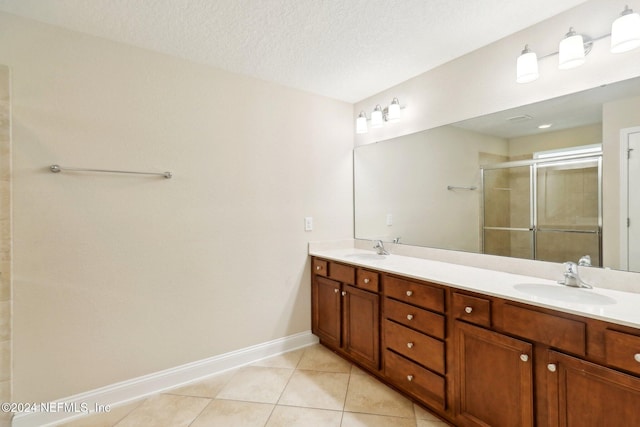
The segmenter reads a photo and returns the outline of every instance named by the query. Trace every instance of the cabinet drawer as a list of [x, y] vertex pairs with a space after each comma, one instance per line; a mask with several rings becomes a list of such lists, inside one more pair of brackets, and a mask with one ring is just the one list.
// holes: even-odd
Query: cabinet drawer
[[440, 374], [444, 374], [445, 370], [444, 344], [443, 342], [400, 325], [385, 319], [385, 328], [384, 332], [386, 347]]
[[356, 273], [356, 286], [363, 289], [368, 290], [372, 292], [379, 292], [379, 275], [378, 273], [363, 269], [358, 269]]
[[438, 314], [407, 304], [387, 298], [384, 300], [384, 307], [385, 317], [398, 323], [400, 323], [424, 333], [433, 336], [437, 338], [444, 339], [445, 333], [445, 320], [443, 315]]
[[355, 268], [350, 266], [335, 263], [331, 262], [329, 266], [329, 273], [328, 277], [335, 280], [340, 281], [340, 282], [353, 285], [355, 280]]
[[318, 275], [327, 277], [328, 273], [328, 262], [326, 261], [314, 258], [313, 261], [312, 269], [312, 273]]
[[503, 324], [504, 331], [539, 343], [580, 355], [585, 355], [586, 345], [586, 325], [582, 322], [539, 312], [507, 304], [503, 307]]
[[491, 305], [490, 300], [457, 293], [453, 293], [452, 301], [454, 318], [462, 320], [479, 325], [487, 327], [490, 327], [491, 321]]
[[385, 375], [390, 379], [399, 387], [408, 391], [430, 404], [444, 411], [445, 401], [445, 379], [439, 375], [421, 367], [414, 363], [386, 349], [384, 360], [385, 360]]
[[423, 284], [394, 277], [386, 276], [384, 284], [385, 295], [389, 297], [438, 312], [444, 312], [444, 291], [443, 289]]
[[610, 330], [605, 330], [606, 363], [610, 365], [636, 374], [640, 374], [640, 337], [628, 334]]

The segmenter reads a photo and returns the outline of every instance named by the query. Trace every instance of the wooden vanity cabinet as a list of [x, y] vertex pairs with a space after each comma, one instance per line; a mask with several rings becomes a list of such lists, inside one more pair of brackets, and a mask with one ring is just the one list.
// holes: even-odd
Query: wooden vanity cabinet
[[362, 366], [375, 370], [380, 370], [380, 297], [377, 292], [371, 292], [370, 289], [377, 288], [378, 273], [341, 264], [313, 258], [312, 267], [313, 274], [312, 279], [312, 332], [318, 336], [321, 342], [328, 347], [347, 356]]
[[410, 395], [422, 403], [443, 413], [447, 412], [446, 395], [446, 324], [445, 313], [446, 305], [445, 288], [426, 282], [410, 280], [389, 275], [383, 275], [383, 354], [384, 374], [389, 382]]
[[320, 259], [313, 257], [312, 292], [312, 330], [323, 344], [346, 357], [458, 427], [565, 427], [640, 426], [640, 329], [468, 291]]
[[456, 421], [459, 426], [532, 427], [534, 423], [533, 367], [532, 363], [533, 345], [527, 342], [456, 320], [455, 326], [456, 359], [457, 363], [454, 379], [457, 392], [456, 407]]

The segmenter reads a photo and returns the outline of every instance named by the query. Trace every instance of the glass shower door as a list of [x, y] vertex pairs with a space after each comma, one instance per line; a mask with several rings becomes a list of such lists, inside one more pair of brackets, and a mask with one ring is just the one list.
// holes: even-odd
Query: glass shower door
[[589, 255], [594, 266], [601, 266], [601, 188], [600, 183], [601, 157], [543, 163], [534, 166], [536, 178], [535, 182], [536, 202], [535, 213], [536, 235], [534, 239], [536, 259], [555, 262], [576, 261], [585, 255]]
[[531, 197], [532, 187], [532, 166], [514, 166], [488, 169], [482, 169], [483, 201], [483, 220], [482, 235], [483, 253], [503, 256], [534, 259], [534, 240]]

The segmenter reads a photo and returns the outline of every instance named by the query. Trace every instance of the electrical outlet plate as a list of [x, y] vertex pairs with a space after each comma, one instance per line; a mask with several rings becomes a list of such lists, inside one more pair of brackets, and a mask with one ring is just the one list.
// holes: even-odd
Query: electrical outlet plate
[[305, 217], [304, 219], [305, 227], [305, 231], [312, 231], [313, 229], [313, 218], [311, 217]]

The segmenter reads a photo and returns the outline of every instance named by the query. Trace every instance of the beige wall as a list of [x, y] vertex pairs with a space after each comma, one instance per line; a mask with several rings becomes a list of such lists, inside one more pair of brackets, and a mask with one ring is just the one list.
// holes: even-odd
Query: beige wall
[[[10, 129], [10, 73], [8, 67], [0, 65], [0, 275], [0, 402], [11, 402], [11, 346], [12, 342], [11, 313], [12, 298], [11, 287], [11, 158]], [[9, 418], [10, 414], [2, 412], [0, 416], [0, 425]]]
[[[11, 37], [0, 37], [0, 61], [12, 67], [14, 150], [14, 400], [26, 402], [54, 399], [297, 333], [310, 329], [310, 288], [306, 241], [343, 238], [352, 234], [352, 134], [351, 105], [147, 51], [0, 14], [0, 28]], [[131, 176], [48, 172], [48, 166], [54, 163], [69, 166], [174, 172], [174, 179]], [[304, 233], [304, 216], [314, 216], [315, 231]]]

